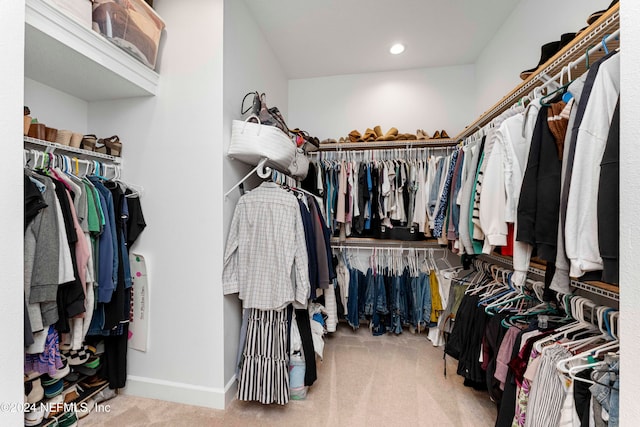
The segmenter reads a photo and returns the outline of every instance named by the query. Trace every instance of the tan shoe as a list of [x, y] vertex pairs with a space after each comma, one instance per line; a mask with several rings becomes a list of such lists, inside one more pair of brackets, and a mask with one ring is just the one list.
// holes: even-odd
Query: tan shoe
[[415, 141], [418, 140], [417, 136], [414, 134], [405, 134], [407, 140], [411, 141]]
[[376, 139], [377, 141], [379, 137], [380, 138], [384, 136], [384, 135], [380, 126], [375, 126], [374, 129], [374, 131], [376, 135]]
[[433, 135], [432, 139], [439, 139], [441, 138], [440, 133], [440, 131], [436, 130], [434, 134]]
[[394, 127], [391, 127], [388, 132], [384, 135], [383, 140], [386, 141], [391, 141], [396, 140], [396, 139], [398, 135], [398, 129]]
[[377, 137], [375, 131], [369, 128], [367, 128], [363, 136], [362, 135], [362, 140], [366, 142], [370, 141], [374, 141]]
[[450, 137], [445, 130], [442, 130], [440, 133], [440, 138], [443, 139], [450, 139]]
[[356, 130], [354, 130], [350, 132], [348, 136], [350, 142], [362, 142], [362, 135]]
[[396, 136], [396, 140], [406, 140], [408, 139], [406, 134], [399, 134]]

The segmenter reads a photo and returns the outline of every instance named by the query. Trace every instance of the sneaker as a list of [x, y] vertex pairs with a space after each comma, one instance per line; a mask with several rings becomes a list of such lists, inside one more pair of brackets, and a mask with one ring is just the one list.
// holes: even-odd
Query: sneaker
[[42, 386], [40, 377], [35, 379], [28, 381], [24, 383], [26, 400], [25, 398], [25, 403], [35, 403], [41, 400], [44, 396], [44, 389]]
[[36, 405], [35, 409], [25, 412], [25, 426], [37, 426], [41, 424], [44, 418], [45, 413], [44, 406]]
[[66, 360], [62, 360], [63, 366], [63, 367], [57, 370], [55, 374], [49, 376], [53, 379], [59, 379], [63, 378], [69, 374], [70, 373], [70, 369], [68, 364]]
[[63, 381], [62, 379], [59, 379], [54, 382], [50, 384], [45, 384], [43, 380], [44, 392], [44, 394], [46, 398], [52, 398], [57, 396], [61, 394], [63, 390], [64, 386]]
[[94, 399], [88, 399], [88, 400], [79, 404], [76, 412], [79, 420], [85, 417], [94, 409], [95, 405], [96, 404]]
[[79, 350], [71, 350], [62, 352], [62, 354], [67, 361], [69, 365], [74, 366], [81, 365], [87, 362], [90, 355], [84, 348]]
[[106, 388], [101, 391], [93, 398], [96, 404], [98, 404], [107, 400], [109, 400], [117, 396], [117, 391], [114, 389]]

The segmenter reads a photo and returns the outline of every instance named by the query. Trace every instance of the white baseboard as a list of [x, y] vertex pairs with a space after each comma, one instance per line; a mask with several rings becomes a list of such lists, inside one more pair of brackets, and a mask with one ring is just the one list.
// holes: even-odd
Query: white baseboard
[[127, 376], [127, 387], [121, 390], [124, 394], [129, 395], [156, 399], [211, 408], [224, 410], [226, 407], [235, 397], [237, 387], [235, 374], [224, 388], [215, 388], [177, 382], [156, 379], [136, 376]]

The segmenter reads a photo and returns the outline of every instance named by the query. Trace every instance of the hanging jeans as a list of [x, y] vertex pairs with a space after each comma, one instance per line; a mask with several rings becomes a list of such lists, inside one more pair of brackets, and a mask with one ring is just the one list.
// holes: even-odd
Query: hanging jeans
[[359, 329], [359, 303], [358, 299], [359, 295], [359, 273], [362, 274], [357, 270], [349, 267], [349, 289], [347, 303], [347, 320], [350, 326], [354, 329]]
[[386, 332], [386, 328], [381, 320], [388, 312], [385, 284], [385, 279], [383, 274], [376, 274], [373, 279], [375, 293], [374, 291], [374, 310], [371, 321], [372, 334], [375, 336], [379, 336]]
[[413, 311], [412, 309], [413, 316], [411, 324], [415, 327], [425, 328], [428, 326], [431, 312], [431, 293], [429, 276], [422, 272], [421, 271], [417, 277], [411, 277], [410, 280], [412, 293], [411, 294], [412, 303]]
[[373, 272], [371, 268], [369, 268], [366, 275], [365, 301], [364, 306], [364, 316], [372, 316], [375, 310], [376, 296], [376, 286], [375, 279]]

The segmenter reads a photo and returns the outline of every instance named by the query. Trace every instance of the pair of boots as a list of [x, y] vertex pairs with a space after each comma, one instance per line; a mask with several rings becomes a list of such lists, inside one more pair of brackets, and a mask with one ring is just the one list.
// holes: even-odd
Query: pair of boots
[[397, 128], [393, 127], [389, 129], [387, 133], [383, 134], [380, 126], [375, 126], [373, 129], [367, 128], [363, 136], [356, 130], [351, 131], [348, 136], [348, 140], [351, 142], [359, 142], [382, 141], [409, 140], [415, 140], [417, 139], [416, 135], [410, 134], [400, 134]]

